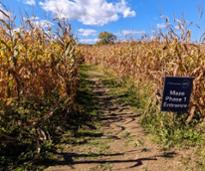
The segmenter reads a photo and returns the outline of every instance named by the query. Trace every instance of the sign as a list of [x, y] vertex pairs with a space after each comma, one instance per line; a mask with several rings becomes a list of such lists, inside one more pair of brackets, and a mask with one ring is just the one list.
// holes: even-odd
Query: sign
[[162, 103], [161, 108], [162, 111], [168, 111], [173, 112], [184, 113], [188, 111], [189, 103], [193, 85], [193, 78], [187, 77], [165, 77], [164, 88]]

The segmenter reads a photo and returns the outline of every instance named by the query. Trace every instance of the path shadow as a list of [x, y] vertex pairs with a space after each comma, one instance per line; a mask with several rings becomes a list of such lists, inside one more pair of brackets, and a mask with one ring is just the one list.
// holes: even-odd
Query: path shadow
[[[176, 156], [178, 154], [175, 152], [164, 152], [161, 154], [148, 157], [144, 157], [136, 159], [116, 159], [112, 160], [106, 159], [86, 160], [85, 159], [85, 158], [100, 157], [107, 157], [122, 156], [126, 155], [126, 153], [137, 151], [138, 150], [131, 150], [133, 151], [129, 151], [121, 153], [103, 154], [104, 153], [99, 154], [95, 153], [90, 153], [86, 154], [82, 153], [83, 154], [75, 153], [60, 153], [56, 152], [55, 154], [63, 157], [64, 160], [54, 160], [50, 159], [41, 161], [36, 161], [37, 166], [38, 165], [51, 166], [68, 165], [73, 167], [74, 165], [85, 164], [100, 164], [111, 163], [109, 164], [116, 163], [133, 163], [135, 164], [131, 166], [128, 168], [132, 168], [137, 167], [143, 165], [143, 161], [155, 161], [159, 159], [157, 158], [172, 158]], [[77, 158], [83, 158], [82, 160], [80, 159], [74, 159]]]

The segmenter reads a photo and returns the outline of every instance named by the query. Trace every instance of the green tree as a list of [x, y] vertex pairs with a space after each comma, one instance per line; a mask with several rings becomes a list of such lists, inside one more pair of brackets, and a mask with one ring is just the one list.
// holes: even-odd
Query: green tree
[[97, 44], [107, 44], [114, 43], [117, 39], [117, 38], [113, 33], [107, 32], [101, 32], [98, 36], [99, 42], [98, 40]]

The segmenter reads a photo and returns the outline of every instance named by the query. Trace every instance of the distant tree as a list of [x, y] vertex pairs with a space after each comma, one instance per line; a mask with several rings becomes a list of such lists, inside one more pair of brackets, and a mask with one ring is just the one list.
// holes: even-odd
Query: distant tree
[[97, 44], [110, 44], [111, 42], [111, 44], [115, 42], [117, 39], [117, 38], [113, 33], [107, 32], [101, 32], [98, 36], [99, 42], [98, 40]]

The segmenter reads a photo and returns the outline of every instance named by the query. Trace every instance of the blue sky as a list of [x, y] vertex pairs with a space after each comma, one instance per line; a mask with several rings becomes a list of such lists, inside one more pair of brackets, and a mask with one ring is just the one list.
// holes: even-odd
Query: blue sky
[[[5, 6], [4, 8], [1, 4], [0, 9], [8, 11], [11, 16], [16, 16], [16, 22], [18, 27], [22, 18], [26, 14], [30, 17], [36, 15], [35, 22], [39, 24], [47, 22], [53, 26], [55, 26], [55, 22], [53, 21], [53, 17], [66, 18], [71, 23], [73, 32], [80, 42], [91, 43], [97, 41], [97, 35], [102, 31], [108, 31], [114, 33], [121, 39], [125, 39], [131, 37], [139, 37], [144, 33], [151, 35], [153, 31], [159, 28], [164, 29], [165, 26], [163, 16], [169, 17], [171, 24], [174, 17], [179, 19], [183, 16], [187, 21], [195, 23], [190, 27], [192, 30], [192, 39], [197, 41], [204, 30], [205, 32], [205, 21], [204, 17], [199, 20], [200, 12], [198, 11], [203, 11], [205, 6], [205, 0], [0, 0], [0, 2]], [[196, 24], [200, 25], [200, 30], [195, 26]]]

